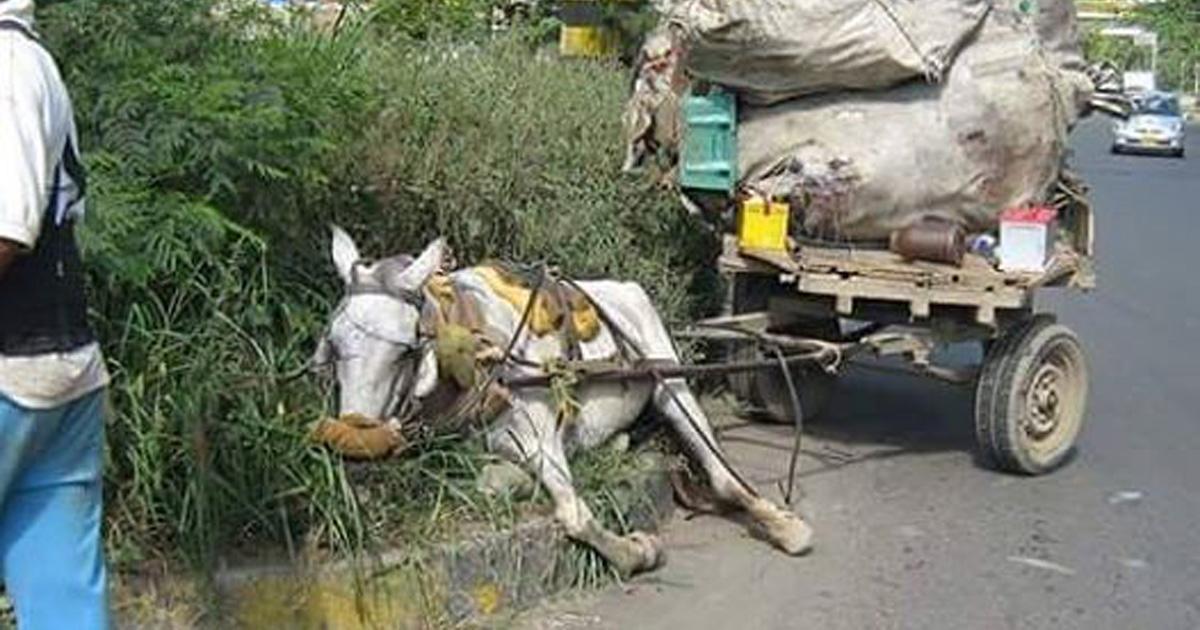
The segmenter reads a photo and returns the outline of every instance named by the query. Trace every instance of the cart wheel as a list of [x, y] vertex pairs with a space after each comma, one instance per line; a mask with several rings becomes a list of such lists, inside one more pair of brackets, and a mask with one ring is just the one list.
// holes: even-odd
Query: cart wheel
[[[777, 367], [762, 370], [730, 374], [727, 378], [730, 391], [745, 403], [763, 410], [766, 419], [791, 424], [794, 420], [790, 397], [782, 374]], [[817, 419], [828, 405], [838, 377], [814, 366], [793, 366], [792, 375], [803, 408], [805, 421]], [[766, 309], [769, 298], [781, 286], [774, 276], [750, 274], [735, 274], [731, 279], [730, 309], [733, 315]], [[841, 334], [839, 321], [835, 318], [811, 320], [787, 331], [777, 331], [829, 340], [839, 339]], [[739, 361], [754, 361], [768, 358], [752, 343], [734, 343], [729, 349], [729, 359]]]
[[[728, 377], [730, 389], [737, 397], [754, 407], [760, 408], [768, 419], [782, 423], [791, 424], [794, 420], [792, 405], [785, 379], [779, 368], [768, 368], [755, 371], [732, 374]], [[828, 406], [837, 382], [837, 376], [813, 365], [791, 366], [791, 375], [802, 405], [805, 421], [818, 419]], [[734, 349], [732, 359], [739, 361], [752, 361], [774, 358], [751, 343], [741, 343]], [[837, 319], [821, 323], [818, 331], [806, 326], [804, 331], [791, 331], [797, 334], [808, 335], [824, 339], [836, 339], [838, 335], [830, 333], [830, 329], [838, 326]]]
[[993, 345], [985, 359], [977, 387], [975, 415], [978, 445], [1001, 470], [1032, 475], [1044, 474], [1062, 465], [1071, 452], [1083, 423], [1088, 393], [1088, 376], [1085, 354], [1076, 334], [1047, 315], [1039, 315], [1012, 328]]

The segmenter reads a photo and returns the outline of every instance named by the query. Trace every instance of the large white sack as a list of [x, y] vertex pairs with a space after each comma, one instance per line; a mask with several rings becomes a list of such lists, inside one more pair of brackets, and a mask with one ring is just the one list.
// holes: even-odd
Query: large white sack
[[1090, 110], [1090, 102], [1096, 88], [1088, 74], [1088, 65], [1085, 59], [1081, 40], [1075, 0], [1037, 0], [1036, 31], [1049, 60], [1061, 71], [1064, 81], [1075, 98], [1077, 110], [1082, 113]]
[[883, 92], [855, 92], [801, 99], [770, 107], [743, 107], [739, 133], [739, 160], [744, 186], [766, 193], [790, 196], [807, 233], [842, 239], [882, 239], [926, 216], [944, 217], [975, 231], [993, 228], [1001, 210], [1041, 200], [1057, 177], [1065, 147], [1067, 129], [1078, 114], [1079, 92], [1087, 87], [1065, 76], [1043, 51], [1033, 28], [1010, 12], [997, 11], [989, 15], [979, 33], [965, 46], [942, 85], [910, 84]]
[[992, 6], [988, 0], [681, 0], [672, 4], [666, 19], [683, 34], [688, 70], [696, 77], [735, 89], [746, 103], [769, 104], [804, 95], [848, 89], [878, 89], [919, 77], [938, 81], [951, 64], [963, 42], [972, 34]]
[[1060, 68], [1071, 70], [1084, 71], [1087, 65], [1084, 58], [1078, 22], [1075, 0], [1036, 0], [1037, 14], [1035, 21], [1037, 33], [1046, 51]]

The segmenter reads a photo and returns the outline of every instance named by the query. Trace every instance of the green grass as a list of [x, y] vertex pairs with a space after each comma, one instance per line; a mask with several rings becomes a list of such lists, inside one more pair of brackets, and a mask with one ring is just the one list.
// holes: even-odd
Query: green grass
[[[114, 376], [106, 474], [107, 540], [114, 566], [128, 571], [186, 562], [202, 568], [261, 549], [353, 555], [376, 545], [446, 536], [464, 521], [500, 527], [528, 510], [544, 509], [544, 498], [517, 505], [486, 500], [473, 491], [474, 475], [488, 457], [475, 441], [435, 441], [404, 459], [362, 470], [306, 443], [305, 426], [331, 408], [327, 383], [286, 377], [304, 363], [339, 291], [328, 257], [328, 222], [337, 220], [359, 237], [370, 256], [417, 250], [433, 235], [446, 235], [463, 262], [489, 257], [549, 261], [575, 277], [608, 276], [643, 282], [669, 319], [683, 319], [709, 305], [711, 238], [680, 211], [671, 194], [620, 175], [619, 118], [627, 87], [627, 69], [606, 62], [565, 62], [535, 51], [521, 32], [491, 42], [454, 25], [400, 33], [386, 24], [350, 26], [335, 36], [278, 24], [253, 11], [213, 20], [210, 0], [80, 0], [52, 5], [38, 17], [73, 94], [92, 185], [89, 220], [82, 231], [94, 319]], [[593, 477], [584, 458], [579, 475], [598, 511], [615, 520], [604, 489], [615, 477], [601, 464]], [[601, 575], [596, 559], [581, 551], [580, 574]]]
[[642, 281], [668, 317], [682, 317], [697, 307], [697, 288], [712, 280], [706, 258], [714, 244], [703, 228], [680, 211], [677, 199], [640, 178], [620, 175], [622, 148], [619, 116], [626, 98], [628, 70], [610, 63], [563, 61], [545, 54], [534, 54], [517, 38], [482, 46], [445, 45], [378, 49], [367, 61], [387, 73], [380, 78], [390, 86], [376, 124], [366, 134], [362, 172], [378, 210], [366, 216], [356, 212], [338, 217], [357, 233], [369, 235], [368, 250], [394, 253], [398, 243], [421, 243], [437, 234], [446, 237], [463, 260], [506, 258], [526, 262], [546, 260], [579, 277], [615, 277]]
[[[349, 475], [358, 489], [368, 529], [379, 534], [375, 540], [394, 548], [417, 542], [422, 545], [449, 541], [462, 534], [480, 530], [505, 530], [523, 517], [552, 514], [552, 504], [539, 486], [531, 497], [518, 498], [487, 496], [476, 489], [476, 480], [483, 466], [499, 461], [484, 450], [481, 439], [448, 436], [431, 440], [403, 458], [391, 462], [349, 465]], [[623, 517], [630, 507], [646, 499], [633, 490], [642, 488], [636, 482], [649, 470], [650, 462], [638, 452], [620, 452], [602, 448], [577, 455], [570, 464], [580, 496], [591, 504], [601, 520], [618, 531], [630, 531]]]

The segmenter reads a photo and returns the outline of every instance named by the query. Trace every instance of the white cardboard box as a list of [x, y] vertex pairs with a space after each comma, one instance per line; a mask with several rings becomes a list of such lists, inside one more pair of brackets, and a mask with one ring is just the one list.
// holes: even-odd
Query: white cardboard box
[[1036, 208], [1010, 211], [1001, 215], [1000, 225], [999, 266], [1002, 271], [1027, 272], [1042, 272], [1054, 250], [1056, 214], [1052, 209]]

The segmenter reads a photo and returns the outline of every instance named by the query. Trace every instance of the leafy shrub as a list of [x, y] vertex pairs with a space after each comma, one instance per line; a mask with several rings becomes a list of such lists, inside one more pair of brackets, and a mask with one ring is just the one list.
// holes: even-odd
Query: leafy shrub
[[1194, 0], [1164, 0], [1160, 2], [1139, 4], [1132, 17], [1158, 34], [1160, 45], [1158, 64], [1159, 79], [1164, 87], [1181, 91], [1194, 90], [1200, 77], [1200, 8]]
[[396, 242], [418, 243], [436, 234], [448, 237], [462, 259], [507, 258], [521, 261], [548, 260], [574, 275], [626, 278], [643, 282], [669, 317], [682, 317], [698, 305], [689, 298], [697, 275], [704, 280], [710, 241], [702, 228], [679, 211], [678, 200], [638, 178], [620, 174], [622, 152], [619, 116], [626, 95], [627, 77], [624, 69], [599, 62], [564, 63], [549, 56], [533, 56], [519, 44], [506, 40], [488, 46], [448, 48], [432, 53], [407, 48], [391, 52], [375, 66], [389, 69], [385, 81], [390, 85], [379, 121], [367, 134], [363, 163], [366, 185], [380, 209], [360, 219], [357, 232], [383, 236], [371, 247], [374, 252], [394, 252]]
[[117, 561], [135, 562], [151, 555], [206, 557], [215, 549], [262, 540], [282, 541], [312, 526], [320, 526], [328, 542], [346, 546], [361, 540], [349, 519], [355, 499], [340, 480], [341, 466], [304, 444], [302, 421], [317, 417], [322, 397], [307, 384], [285, 384], [280, 376], [301, 364], [328, 303], [323, 284], [278, 271], [289, 255], [314, 255], [312, 244], [295, 243], [293, 214], [324, 207], [336, 187], [331, 178], [362, 122], [371, 116], [372, 88], [355, 43], [288, 29], [255, 10], [214, 19], [210, 2], [183, 0], [168, 6], [146, 0], [116, 3], [82, 0], [47, 11], [40, 24], [57, 53], [75, 102], [86, 161], [92, 170], [91, 214], [81, 234], [89, 269], [93, 313], [114, 375], [108, 487], [109, 540]]
[[334, 38], [271, 20], [271, 16], [250, 7], [215, 20], [212, 0], [180, 0], [167, 7], [153, 0], [82, 0], [59, 7], [48, 21], [49, 36], [61, 58], [80, 120], [82, 141], [94, 160], [104, 160], [110, 175], [200, 199], [223, 209], [231, 218], [269, 233], [285, 231], [292, 207], [323, 204], [331, 186], [330, 167], [347, 160], [343, 150], [373, 114], [372, 81], [360, 59], [362, 48], [353, 36]]
[[488, 31], [492, 8], [496, 3], [492, 0], [379, 0], [372, 9], [372, 20], [381, 30], [415, 40], [426, 40], [439, 37], [479, 37]]
[[[434, 234], [446, 234], [466, 262], [490, 256], [550, 260], [576, 276], [607, 275], [642, 281], [670, 315], [678, 318], [703, 305], [687, 289], [707, 278], [706, 236], [677, 210], [670, 196], [619, 175], [618, 115], [628, 79], [621, 68], [592, 62], [564, 63], [531, 54], [522, 38], [465, 45], [438, 38], [418, 42], [352, 26], [335, 35], [286, 24], [253, 7], [217, 13], [212, 0], [79, 0], [50, 7], [39, 19], [73, 93], [87, 165], [92, 169], [91, 215], [82, 232], [94, 315], [114, 376], [107, 477], [109, 545], [120, 564], [137, 566], [150, 557], [204, 559], [233, 548], [289, 547], [307, 542], [346, 550], [395, 525], [386, 514], [417, 514], [451, 500], [468, 512], [471, 504], [456, 490], [474, 450], [452, 453], [437, 444], [421, 458], [433, 468], [424, 478], [389, 484], [373, 508], [362, 506], [340, 460], [306, 444], [303, 427], [328, 406], [323, 390], [310, 380], [287, 378], [305, 359], [338, 291], [326, 253], [329, 220], [337, 219], [366, 241], [373, 255], [415, 250]], [[472, 28], [474, 10], [461, 2], [447, 14], [406, 14], [422, 35]], [[425, 1], [391, 4], [418, 11]]]

